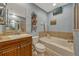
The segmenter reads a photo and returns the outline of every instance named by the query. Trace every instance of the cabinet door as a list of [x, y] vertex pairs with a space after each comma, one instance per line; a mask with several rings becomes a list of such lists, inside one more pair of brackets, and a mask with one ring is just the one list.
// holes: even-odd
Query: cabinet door
[[31, 56], [32, 54], [32, 46], [31, 42], [29, 43], [27, 43], [29, 44], [25, 46], [25, 56]]
[[0, 56], [2, 56], [3, 55], [1, 49], [0, 52]]
[[32, 46], [31, 42], [25, 43], [24, 41], [21, 45], [21, 56], [31, 56], [32, 54], [32, 47], [31, 44]]
[[9, 47], [5, 47], [3, 50], [3, 56], [18, 56], [19, 53], [18, 52], [19, 49], [17, 45], [10, 45]]

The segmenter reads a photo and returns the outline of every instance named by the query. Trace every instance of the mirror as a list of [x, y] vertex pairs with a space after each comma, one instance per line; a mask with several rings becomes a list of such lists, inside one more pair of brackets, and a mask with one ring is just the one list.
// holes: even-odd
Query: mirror
[[9, 13], [8, 11], [8, 26], [10, 30], [14, 30], [18, 32], [18, 31], [21, 32], [25, 32], [26, 30], [24, 29], [26, 29], [25, 25], [26, 27], [26, 19], [24, 17], [18, 16], [15, 14]]
[[[11, 5], [6, 3], [5, 5], [2, 3], [0, 3], [0, 25], [3, 27], [4, 24], [5, 30], [4, 29], [1, 29], [5, 31], [2, 32], [7, 32], [5, 33], [9, 32], [13, 33], [11, 32], [17, 32], [15, 33], [22, 32], [20, 33], [24, 32], [22, 33], [26, 32], [26, 18], [24, 13], [26, 12], [24, 10], [26, 9], [20, 10], [19, 11], [19, 12], [16, 10], [21, 8], [19, 7], [16, 8], [16, 5], [15, 4]], [[14, 5], [15, 5], [15, 6], [14, 7]], [[21, 12], [21, 13], [20, 14], [20, 12]], [[23, 13], [23, 14], [22, 15], [22, 13]]]

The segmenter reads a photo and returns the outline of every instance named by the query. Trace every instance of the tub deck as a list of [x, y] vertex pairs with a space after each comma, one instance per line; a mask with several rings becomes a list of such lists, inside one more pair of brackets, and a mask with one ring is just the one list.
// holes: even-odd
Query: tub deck
[[46, 47], [50, 49], [56, 53], [56, 55], [65, 56], [73, 56], [74, 54], [73, 47], [73, 43], [70, 43], [66, 40], [61, 38], [53, 37], [41, 37], [40, 40], [40, 42], [44, 44]]

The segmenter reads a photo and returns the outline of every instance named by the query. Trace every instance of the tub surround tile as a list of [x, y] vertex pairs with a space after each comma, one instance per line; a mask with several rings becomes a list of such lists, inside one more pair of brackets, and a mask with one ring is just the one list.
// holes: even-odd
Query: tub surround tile
[[55, 32], [51, 31], [53, 32], [40, 32], [39, 35], [41, 37], [47, 37], [45, 36], [49, 37], [53, 36], [54, 37], [62, 38], [68, 40], [68, 42], [73, 42], [73, 33], [71, 32]]

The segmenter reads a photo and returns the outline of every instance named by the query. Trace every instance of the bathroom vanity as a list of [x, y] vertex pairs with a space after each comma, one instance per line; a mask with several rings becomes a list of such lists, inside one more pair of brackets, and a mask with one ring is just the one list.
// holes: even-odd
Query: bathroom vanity
[[2, 28], [1, 32], [0, 33], [0, 56], [31, 56], [32, 54], [32, 36], [27, 34], [23, 34], [26, 33], [26, 17], [21, 15], [16, 11], [15, 7], [12, 6], [16, 6], [18, 5], [14, 4], [16, 5], [10, 6], [12, 5], [0, 3], [0, 6], [4, 8], [1, 9], [0, 7], [0, 13], [1, 11], [0, 18], [0, 24]]
[[32, 54], [32, 36], [27, 34], [17, 34], [15, 35], [11, 35], [1, 36], [0, 39], [0, 56], [31, 56]]

